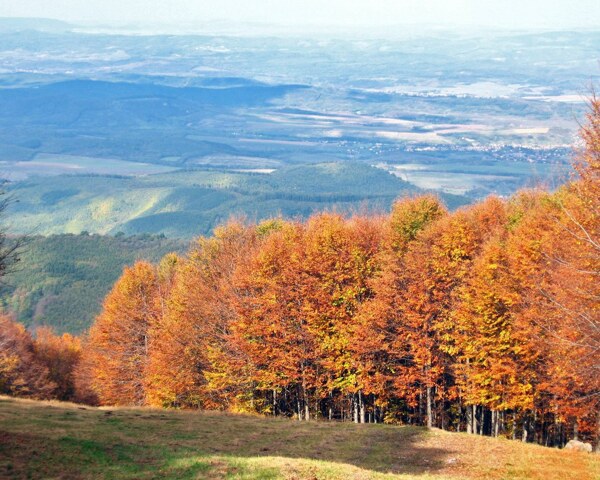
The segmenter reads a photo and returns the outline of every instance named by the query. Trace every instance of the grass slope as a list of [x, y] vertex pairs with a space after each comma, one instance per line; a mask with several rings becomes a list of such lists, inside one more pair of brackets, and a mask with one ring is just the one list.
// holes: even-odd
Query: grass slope
[[91, 325], [93, 318], [99, 313], [102, 301], [122, 272], [124, 266], [133, 264], [138, 258], [155, 262], [167, 253], [184, 251], [188, 246], [186, 241], [148, 235], [114, 237], [113, 236], [85, 235], [58, 235], [46, 237], [33, 237], [27, 241], [16, 271], [3, 278], [0, 287], [0, 306], [16, 314], [17, 318], [30, 329], [40, 325], [52, 326], [57, 332], [80, 333]]
[[556, 450], [529, 444], [419, 428], [382, 425], [359, 425], [321, 422], [301, 423], [284, 419], [273, 419], [209, 412], [185, 412], [142, 409], [99, 409], [55, 402], [38, 402], [0, 397], [0, 479], [152, 479], [156, 478], [191, 479], [390, 479], [419, 480], [484, 479], [593, 480], [600, 476], [600, 456]]

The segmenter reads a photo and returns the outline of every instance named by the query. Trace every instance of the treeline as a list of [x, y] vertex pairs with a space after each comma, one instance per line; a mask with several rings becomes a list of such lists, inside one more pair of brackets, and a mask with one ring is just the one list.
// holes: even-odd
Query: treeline
[[212, 238], [199, 238], [185, 256], [167, 255], [157, 266], [142, 261], [126, 269], [105, 300], [103, 310], [85, 338], [75, 376], [76, 396], [103, 404], [218, 409], [313, 419], [414, 424], [560, 446], [574, 436], [598, 442], [600, 419], [600, 102], [593, 101], [589, 122], [581, 132], [586, 145], [574, 164], [578, 176], [555, 192], [523, 191], [507, 200], [493, 197], [450, 214], [435, 196], [408, 197], [395, 203], [389, 215], [358, 215], [347, 217], [333, 213], [315, 214], [305, 222], [276, 219], [253, 225], [234, 220], [216, 230]]

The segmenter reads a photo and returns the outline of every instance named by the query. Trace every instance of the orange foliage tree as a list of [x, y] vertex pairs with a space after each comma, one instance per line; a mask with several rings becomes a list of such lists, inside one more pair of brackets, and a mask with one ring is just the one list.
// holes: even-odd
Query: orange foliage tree
[[[591, 439], [600, 435], [600, 328], [599, 324], [600, 274], [600, 104], [593, 98], [588, 122], [581, 132], [586, 145], [575, 165], [577, 176], [556, 192], [522, 191], [507, 200], [492, 197], [449, 214], [437, 198], [430, 195], [398, 200], [388, 216], [319, 213], [304, 222], [276, 219], [253, 225], [234, 220], [216, 230], [213, 237], [198, 239], [185, 257], [167, 256], [157, 268], [142, 262], [126, 270], [105, 301], [104, 308], [85, 342], [78, 371], [101, 402], [188, 408], [213, 408], [294, 416], [300, 419], [333, 418], [363, 422], [398, 421], [491, 435], [503, 435], [559, 446], [576, 435]], [[46, 362], [54, 382], [67, 385], [59, 354], [50, 353]], [[58, 340], [41, 331], [38, 350], [41, 354]], [[27, 334], [13, 329], [10, 338], [22, 336]], [[71, 340], [62, 339], [61, 351]]]
[[159, 281], [155, 268], [149, 263], [140, 261], [131, 267], [126, 267], [122, 275], [104, 301], [102, 313], [98, 316], [90, 331], [85, 345], [81, 368], [91, 376], [89, 384], [102, 404], [119, 404], [140, 405], [145, 403], [147, 378], [146, 373], [149, 351], [149, 330], [156, 320], [157, 314], [157, 297]]
[[[232, 221], [222, 227], [217, 228], [212, 238], [200, 238], [191, 248], [186, 258], [180, 259], [172, 272], [172, 284], [165, 302], [164, 312], [151, 328], [151, 350], [148, 368], [148, 403], [156, 406], [221, 408], [229, 406], [233, 402], [232, 395], [219, 393], [220, 388], [228, 392], [233, 388], [230, 384], [216, 386], [218, 375], [213, 371], [213, 392], [207, 389], [207, 371], [211, 365], [209, 358], [217, 359], [227, 347], [225, 340], [229, 332], [229, 324], [237, 317], [233, 305], [235, 297], [239, 294], [233, 287], [233, 276], [236, 269], [249, 258], [258, 238], [257, 228], [245, 225], [243, 221]], [[240, 379], [240, 371], [234, 377]]]
[[0, 393], [11, 395], [38, 398], [50, 398], [57, 385], [50, 380], [48, 369], [36, 356], [34, 342], [31, 336], [24, 327], [5, 315], [0, 315]]
[[46, 327], [36, 329], [36, 336], [34, 344], [34, 349], [35, 355], [39, 362], [47, 368], [49, 380], [56, 386], [52, 396], [60, 400], [72, 400], [76, 398], [75, 387], [75, 372], [81, 356], [81, 342], [79, 338], [66, 333], [61, 336], [55, 335], [51, 329]]

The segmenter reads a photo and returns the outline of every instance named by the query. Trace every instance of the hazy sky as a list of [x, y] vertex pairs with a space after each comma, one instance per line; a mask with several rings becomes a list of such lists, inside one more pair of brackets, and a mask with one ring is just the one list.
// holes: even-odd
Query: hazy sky
[[444, 26], [492, 26], [517, 29], [546, 28], [600, 27], [600, 0], [595, 0], [0, 0], [0, 16], [25, 17], [45, 17], [77, 22], [111, 25], [136, 24], [188, 24], [219, 19], [234, 22], [255, 22], [298, 26], [309, 25], [342, 25], [352, 28], [364, 26], [399, 24], [432, 24]]

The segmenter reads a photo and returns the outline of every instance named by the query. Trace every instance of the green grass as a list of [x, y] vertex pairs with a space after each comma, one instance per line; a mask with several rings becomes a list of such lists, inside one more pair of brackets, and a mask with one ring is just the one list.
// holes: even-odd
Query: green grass
[[405, 479], [488, 479], [593, 480], [600, 474], [600, 458], [595, 455], [560, 451], [518, 442], [402, 426], [345, 424], [324, 422], [303, 423], [290, 420], [207, 412], [187, 412], [139, 409], [99, 409], [55, 402], [37, 402], [0, 397], [0, 478], [13, 479], [296, 479]]

